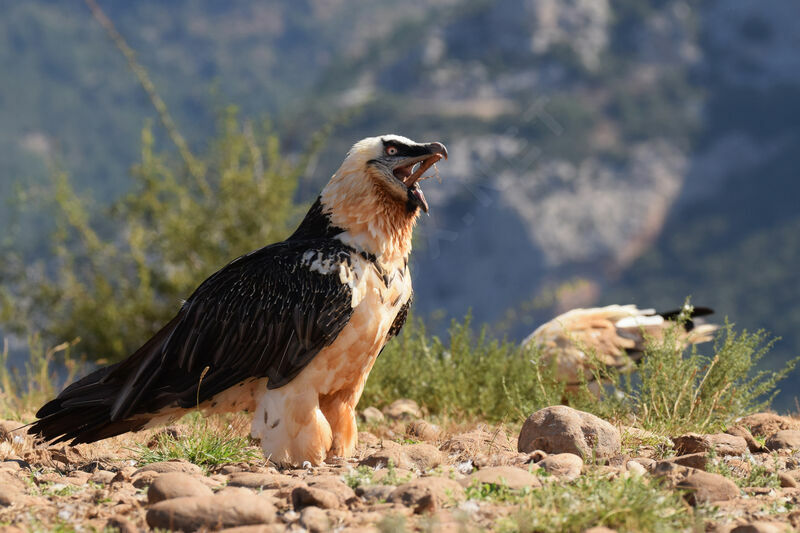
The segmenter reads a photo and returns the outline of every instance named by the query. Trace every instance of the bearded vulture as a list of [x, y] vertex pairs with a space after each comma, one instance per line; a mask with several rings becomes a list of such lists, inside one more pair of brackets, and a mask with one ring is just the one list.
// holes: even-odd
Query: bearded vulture
[[183, 305], [175, 317], [124, 361], [99, 369], [72, 384], [37, 412], [37, 418], [28, 431], [46, 441], [85, 443], [173, 421], [197, 406], [206, 412], [253, 411], [252, 436], [260, 440], [265, 456], [278, 464], [319, 464], [332, 457], [347, 457], [353, 454], [357, 439], [355, 410], [369, 373], [384, 345], [404, 325], [413, 294], [408, 264], [414, 226], [419, 213], [429, 208], [418, 182], [432, 165], [448, 155], [445, 146], [439, 142], [419, 143], [397, 135], [386, 135], [357, 141], [289, 239], [240, 256], [204, 281]]
[[[659, 313], [652, 309], [640, 309], [633, 305], [611, 305], [606, 307], [571, 310], [540, 326], [523, 341], [522, 345], [539, 348], [544, 360], [554, 364], [557, 379], [567, 385], [566, 390], [575, 390], [585, 382], [591, 391], [598, 392], [601, 384], [595, 379], [607, 369], [628, 373], [642, 357], [647, 339], [662, 340], [666, 330], [673, 326], [682, 309]], [[686, 310], [687, 318], [678, 336], [682, 347], [712, 340], [718, 325], [706, 323], [702, 317], [712, 314], [714, 310], [704, 307], [692, 307]]]

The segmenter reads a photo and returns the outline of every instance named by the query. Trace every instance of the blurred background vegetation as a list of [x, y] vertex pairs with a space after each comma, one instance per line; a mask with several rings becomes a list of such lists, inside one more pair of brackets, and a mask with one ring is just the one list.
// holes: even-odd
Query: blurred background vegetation
[[[0, 2], [0, 65], [4, 74], [0, 100], [0, 328], [11, 339], [11, 361], [23, 365], [25, 333], [40, 331], [52, 346], [81, 337], [71, 352], [91, 359], [114, 360], [132, 350], [171, 315], [204, 277], [243, 252], [285, 237], [355, 139], [392, 131], [420, 140], [443, 140], [454, 156], [440, 169], [445, 181], [425, 186], [433, 210], [420, 227], [414, 261], [417, 317], [424, 317], [429, 331], [446, 337], [448, 317], [463, 317], [471, 308], [475, 323], [487, 324], [489, 336], [516, 341], [556, 313], [572, 307], [620, 302], [674, 309], [688, 296], [749, 330], [767, 329], [781, 338], [760, 364], [775, 370], [800, 352], [800, 259], [797, 169], [800, 165], [800, 63], [795, 26], [800, 7], [790, 0], [745, 1], [595, 0], [444, 0], [395, 3], [362, 0], [218, 4], [210, 0], [99, 2], [146, 69], [197, 160], [194, 167], [174, 147], [148, 97], [117, 48], [84, 4], [65, 1]], [[795, 372], [785, 383], [775, 407], [793, 408], [800, 378]]]

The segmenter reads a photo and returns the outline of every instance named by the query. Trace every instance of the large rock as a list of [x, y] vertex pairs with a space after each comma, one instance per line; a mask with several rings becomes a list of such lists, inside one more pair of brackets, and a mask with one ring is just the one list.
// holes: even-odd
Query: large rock
[[800, 449], [800, 430], [780, 430], [768, 438], [765, 445], [769, 450], [790, 449]]
[[495, 467], [482, 468], [473, 473], [468, 477], [460, 480], [461, 485], [465, 487], [469, 486], [476, 481], [485, 484], [504, 485], [511, 489], [518, 490], [528, 487], [535, 488], [541, 486], [541, 482], [537, 476], [523, 469], [509, 466], [499, 466]]
[[461, 485], [456, 481], [448, 478], [438, 477], [427, 477], [413, 480], [398, 487], [389, 495], [388, 502], [402, 504], [413, 509], [415, 513], [432, 512], [437, 510], [446, 505], [463, 501], [464, 497], [464, 491]]
[[539, 410], [528, 417], [524, 423], [519, 436], [518, 447], [520, 452], [528, 453], [538, 449], [550, 453], [570, 453], [585, 457], [609, 458], [620, 454], [621, 440], [619, 431], [609, 423], [591, 414], [576, 410], [566, 406], [553, 406]]
[[154, 504], [165, 500], [182, 497], [196, 497], [213, 496], [213, 491], [198, 479], [189, 475], [178, 472], [172, 472], [159, 475], [148, 488], [147, 496], [149, 504]]
[[714, 434], [704, 434], [688, 433], [673, 439], [676, 452], [680, 455], [699, 453], [705, 453], [713, 450], [720, 455], [741, 455], [748, 451], [748, 447], [746, 439], [740, 436], [731, 435], [726, 433]]
[[236, 490], [232, 489], [213, 496], [189, 497], [174, 498], [157, 503], [149, 508], [146, 515], [147, 524], [152, 528], [186, 531], [195, 531], [201, 529], [220, 529], [253, 524], [270, 524], [276, 520], [276, 508], [267, 500], [244, 488]]

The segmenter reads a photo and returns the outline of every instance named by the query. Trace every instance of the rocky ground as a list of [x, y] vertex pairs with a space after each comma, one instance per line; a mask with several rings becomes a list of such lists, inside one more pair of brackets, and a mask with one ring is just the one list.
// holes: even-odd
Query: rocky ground
[[[709, 435], [689, 434], [668, 438], [630, 427], [613, 425], [594, 416], [561, 405], [533, 413], [520, 428], [468, 426], [446, 422], [438, 426], [424, 420], [413, 402], [400, 400], [383, 412], [365, 408], [357, 455], [324, 466], [280, 469], [261, 459], [202, 467], [182, 459], [143, 464], [141, 449], [155, 445], [154, 433], [176, 439], [188, 438], [182, 425], [120, 437], [91, 445], [40, 447], [16, 430], [18, 422], [0, 421], [0, 529], [7, 531], [69, 531], [218, 530], [245, 532], [298, 531], [424, 531], [533, 530], [520, 512], [538, 492], [581, 485], [627, 479], [679, 491], [680, 511], [697, 517], [695, 528], [721, 532], [768, 532], [800, 529], [800, 420], [763, 412], [744, 418], [725, 433]], [[594, 532], [612, 530], [590, 526], [616, 523], [605, 515], [587, 526]], [[558, 512], [580, 514], [581, 500]], [[573, 531], [579, 522], [564, 521], [559, 528]], [[229, 431], [244, 431], [229, 424]]]

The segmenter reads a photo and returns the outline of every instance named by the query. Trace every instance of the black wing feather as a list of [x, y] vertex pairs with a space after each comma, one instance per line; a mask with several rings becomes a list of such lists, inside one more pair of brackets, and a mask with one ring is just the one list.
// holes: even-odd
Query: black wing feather
[[325, 274], [300, 266], [305, 252], [313, 250], [336, 263], [349, 264], [351, 250], [333, 239], [291, 240], [264, 248], [235, 260], [205, 281], [186, 302], [176, 317], [125, 361], [96, 371], [68, 387], [56, 398], [41, 408], [29, 432], [40, 435], [47, 440], [89, 442], [142, 427], [147, 419], [146, 415], [170, 406], [191, 407], [244, 380], [268, 377], [268, 388], [281, 387], [289, 382], [326, 346], [332, 343], [352, 316], [350, 286], [341, 283], [337, 269]]

